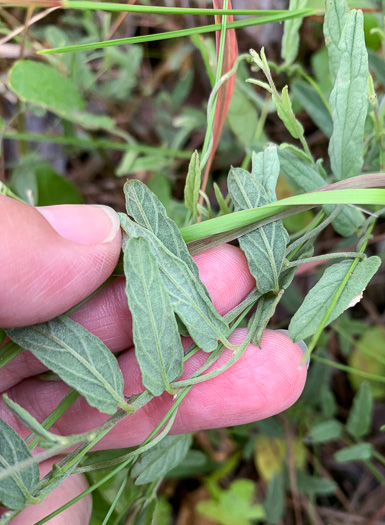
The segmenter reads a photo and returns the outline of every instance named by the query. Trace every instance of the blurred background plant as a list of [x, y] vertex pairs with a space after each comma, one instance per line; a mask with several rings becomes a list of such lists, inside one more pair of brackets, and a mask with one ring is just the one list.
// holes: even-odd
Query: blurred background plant
[[[155, 12], [113, 12], [85, 9], [63, 9], [53, 0], [40, 7], [3, 6], [0, 10], [1, 167], [0, 180], [4, 192], [12, 193], [34, 205], [69, 203], [100, 203], [124, 212], [123, 185], [127, 177], [140, 179], [156, 194], [180, 228], [191, 220], [183, 201], [189, 160], [194, 150], [208, 149], [206, 105], [218, 75], [215, 34], [192, 29], [215, 23], [212, 16]], [[374, 276], [360, 304], [344, 313], [321, 337], [311, 363], [307, 385], [299, 402], [285, 413], [260, 422], [233, 428], [197, 432], [185, 458], [162, 478], [138, 478], [146, 467], [146, 454], [131, 476], [127, 468], [95, 490], [92, 525], [102, 524], [110, 511], [108, 523], [200, 524], [303, 523], [385, 524], [385, 401], [385, 292], [383, 268]], [[293, 110], [303, 127], [305, 143], [314, 159], [325, 159], [312, 167], [320, 177], [329, 177], [328, 142], [333, 130], [328, 100], [333, 84], [323, 33], [324, 3], [320, 0], [291, 0], [291, 10], [309, 8], [306, 18], [236, 29], [236, 36], [223, 56], [223, 73], [232, 68], [236, 56], [264, 46], [273, 79], [279, 93], [288, 83]], [[261, 151], [268, 142], [298, 144], [277, 114], [269, 90], [244, 82], [255, 75], [248, 60], [240, 62], [221, 138], [218, 110], [209, 112], [215, 145], [199, 210], [203, 220], [232, 210], [227, 194], [226, 178], [230, 165], [249, 168], [252, 151]], [[348, 3], [364, 10], [364, 28], [374, 92], [365, 126], [365, 173], [384, 171], [385, 57], [384, 2], [364, 0]], [[286, 292], [270, 323], [272, 328], [285, 328], [320, 274], [315, 266], [304, 269]], [[355, 236], [339, 237], [330, 226], [320, 234], [316, 247], [317, 255], [353, 246]], [[142, 43], [109, 47], [101, 45], [61, 54], [36, 54], [40, 50], [140, 36]], [[293, 238], [309, 225], [317, 212], [307, 211], [283, 220]], [[233, 9], [288, 9], [285, 0], [254, 2], [233, 0]], [[380, 219], [374, 229], [368, 252], [384, 259], [385, 247]], [[279, 199], [293, 194], [298, 188], [288, 176], [279, 178], [277, 189]], [[158, 3], [165, 7], [212, 7], [212, 2], [173, 0]], [[103, 462], [118, 455], [116, 451], [91, 453], [88, 461]], [[155, 34], [177, 30], [177, 39], [152, 40]], [[97, 483], [108, 471], [89, 472], [90, 483]], [[149, 1], [127, 3], [152, 7]]]

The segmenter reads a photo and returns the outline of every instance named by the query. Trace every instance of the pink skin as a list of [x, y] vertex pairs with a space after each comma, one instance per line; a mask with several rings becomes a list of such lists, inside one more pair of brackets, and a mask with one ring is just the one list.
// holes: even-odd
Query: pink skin
[[[0, 273], [0, 326], [15, 326], [47, 320], [65, 311], [95, 290], [113, 270], [119, 255], [120, 235], [118, 231], [105, 242], [99, 242], [108, 237], [108, 221], [100, 208], [72, 206], [53, 207], [37, 210], [7, 198], [0, 196], [1, 215], [5, 218], [2, 243], [6, 248], [0, 251], [0, 267], [7, 270]], [[172, 432], [177, 433], [241, 424], [265, 418], [284, 410], [295, 402], [301, 393], [306, 379], [306, 365], [301, 364], [303, 352], [285, 335], [267, 329], [263, 337], [261, 349], [250, 345], [241, 359], [227, 371], [214, 379], [194, 386], [180, 407]], [[100, 337], [113, 352], [120, 352], [119, 361], [125, 381], [125, 395], [142, 391], [139, 371], [132, 345], [131, 319], [126, 302], [123, 279], [117, 279], [72, 314], [72, 318]], [[254, 281], [249, 272], [244, 254], [235, 247], [225, 245], [199, 255], [195, 258], [201, 278], [207, 287], [217, 310], [223, 315], [240, 302], [254, 288]], [[24, 352], [0, 371], [0, 389], [36, 416], [39, 421], [45, 418], [60, 401], [69, 388], [61, 382], [46, 382], [33, 377], [46, 369], [28, 352]], [[172, 398], [166, 393], [154, 400], [115, 427], [99, 444], [97, 448], [117, 448], [138, 444], [150, 433], [172, 404]], [[78, 399], [53, 428], [55, 432], [66, 434], [81, 432], [98, 426], [106, 417], [88, 406], [84, 400]], [[29, 432], [0, 404], [0, 415], [24, 438]], [[200, 352], [187, 362], [183, 378], [187, 377], [203, 363], [208, 355]], [[240, 343], [246, 335], [246, 329], [238, 329], [231, 337], [232, 343]], [[83, 508], [80, 503], [77, 508], [70, 508], [66, 523], [73, 521]], [[214, 368], [219, 366], [233, 355], [228, 350]], [[61, 486], [52, 493], [59, 496], [63, 490]], [[33, 521], [25, 510], [25, 523]], [[20, 231], [20, 224], [26, 226]]]

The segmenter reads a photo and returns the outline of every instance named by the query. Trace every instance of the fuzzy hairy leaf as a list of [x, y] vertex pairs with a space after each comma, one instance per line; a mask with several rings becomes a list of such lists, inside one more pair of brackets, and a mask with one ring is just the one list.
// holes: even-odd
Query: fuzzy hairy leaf
[[124, 190], [126, 201], [126, 206], [127, 214], [130, 216], [141, 226], [152, 232], [169, 251], [184, 261], [187, 265], [195, 277], [199, 279], [198, 269], [194, 261], [189, 253], [186, 245], [175, 222], [168, 217], [166, 209], [154, 193], [144, 184], [138, 180], [130, 180], [124, 186]]
[[334, 87], [330, 96], [330, 101], [333, 123], [333, 132], [329, 144], [329, 154], [333, 173], [338, 180], [354, 177], [360, 173], [363, 163], [364, 129], [368, 106], [367, 81], [369, 73], [368, 66], [368, 56], [365, 43], [363, 11], [352, 10], [348, 16], [343, 30], [339, 47], [341, 54], [341, 58]]
[[[34, 464], [0, 481], [0, 500], [3, 505], [16, 510], [25, 508], [28, 498], [28, 494], [31, 494], [39, 481], [39, 470], [37, 464]], [[9, 425], [0, 419], [0, 472], [25, 460], [32, 458], [32, 456], [24, 442]]]
[[271, 144], [261, 153], [252, 152], [252, 174], [265, 190], [270, 203], [276, 201], [276, 188], [278, 177], [280, 173], [280, 164], [276, 146]]
[[339, 46], [343, 29], [350, 11], [348, 6], [345, 0], [326, 0], [325, 7], [324, 31], [325, 43], [328, 51], [329, 61], [329, 67], [332, 83], [335, 82], [340, 64], [341, 58], [341, 52]]
[[84, 328], [67, 317], [60, 316], [50, 321], [26, 327], [7, 330], [7, 334], [11, 339], [22, 347], [28, 350], [48, 368], [58, 374], [61, 379], [85, 397], [88, 403], [102, 412], [109, 414], [115, 413], [118, 405], [125, 409], [126, 404], [123, 398], [123, 377], [115, 357], [99, 338], [90, 333]]
[[178, 465], [185, 457], [192, 443], [192, 438], [190, 434], [183, 434], [174, 436], [168, 435], [161, 441], [151, 449], [143, 453], [138, 461], [134, 466], [131, 473], [137, 485], [149, 483], [164, 476], [170, 470]]
[[[299, 157], [293, 149], [289, 148], [279, 149], [279, 158], [281, 167], [281, 171], [286, 180], [296, 189], [306, 192], [310, 192], [327, 186], [326, 182], [323, 178], [315, 169], [310, 161]], [[343, 206], [339, 214], [333, 221], [333, 226], [337, 233], [343, 236], [351, 236], [355, 231], [364, 221], [364, 215], [358, 210], [349, 206]], [[329, 215], [335, 210], [335, 205], [323, 205], [324, 212]]]
[[184, 200], [186, 208], [190, 210], [192, 214], [194, 219], [196, 219], [198, 215], [197, 207], [199, 196], [199, 191], [201, 183], [201, 174], [199, 154], [196, 150], [192, 155], [189, 165], [186, 180], [184, 191]]
[[252, 338], [251, 343], [259, 347], [260, 345], [263, 333], [266, 328], [269, 321], [274, 314], [276, 308], [278, 303], [282, 296], [284, 290], [281, 290], [279, 294], [275, 295], [270, 293], [263, 296], [259, 299], [257, 309], [250, 321], [248, 325], [248, 329], [249, 333], [252, 332]]
[[286, 128], [293, 137], [297, 139], [302, 136], [304, 131], [301, 123], [297, 120], [293, 111], [288, 91], [288, 86], [285, 86], [282, 91], [281, 100], [273, 92], [272, 99], [277, 111], [277, 114], [284, 124]]
[[123, 243], [124, 247], [129, 237], [144, 237], [149, 241], [152, 252], [160, 269], [163, 280], [170, 297], [173, 310], [179, 317], [188, 330], [191, 336], [199, 347], [208, 352], [213, 351], [217, 346], [218, 337], [223, 335], [227, 337], [229, 330], [228, 326], [224, 319], [217, 313], [200, 280], [193, 275], [186, 263], [169, 251], [153, 233], [130, 220], [125, 214], [119, 214], [122, 227], [127, 235]]
[[[285, 21], [284, 26], [284, 30], [282, 40], [281, 56], [284, 60], [287, 65], [291, 65], [297, 57], [299, 45], [299, 31], [302, 24], [302, 18], [298, 18], [294, 19]], [[308, 0], [290, 0], [289, 7], [290, 10], [301, 9], [306, 7]]]
[[[288, 237], [287, 232], [280, 221], [275, 221], [239, 238], [240, 246], [246, 255], [251, 273], [256, 280], [258, 290], [262, 293], [273, 291], [278, 294], [279, 288], [279, 276], [283, 263]], [[258, 180], [256, 175], [240, 168], [231, 168], [228, 178], [228, 186], [236, 211], [259, 207], [268, 203], [269, 199], [265, 190]]]
[[[302, 304], [293, 317], [289, 326], [290, 337], [294, 342], [312, 336], [318, 328], [320, 322], [326, 313], [337, 290], [350, 268], [352, 261], [347, 259], [339, 263], [329, 266], [315, 286], [309, 291]], [[326, 324], [330, 323], [342, 314], [354, 297], [358, 296], [365, 288], [377, 270], [381, 263], [380, 258], [373, 256], [359, 262], [351, 275], [332, 312]]]
[[133, 238], [126, 243], [124, 250], [124, 270], [127, 277], [126, 282], [126, 293], [133, 320], [133, 332], [136, 356], [141, 370], [143, 385], [155, 396], [161, 395], [163, 391], [169, 389], [169, 383], [179, 377], [183, 370], [183, 349], [171, 303], [156, 261], [146, 238]]

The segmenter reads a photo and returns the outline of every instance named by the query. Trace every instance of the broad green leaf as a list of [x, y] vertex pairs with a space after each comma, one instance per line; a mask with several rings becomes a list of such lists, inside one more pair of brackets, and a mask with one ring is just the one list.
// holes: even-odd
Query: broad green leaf
[[371, 443], [358, 443], [360, 444], [353, 445], [349, 447], [344, 448], [338, 451], [334, 455], [334, 459], [340, 463], [352, 461], [356, 461], [360, 460], [365, 461], [369, 460], [372, 456], [373, 451]]
[[[258, 289], [262, 294], [270, 291], [279, 292], [279, 276], [285, 255], [286, 246], [288, 241], [288, 234], [280, 221], [275, 221], [239, 238], [240, 246], [246, 255], [251, 273], [256, 280]], [[228, 188], [236, 211], [258, 207], [268, 203], [269, 199], [265, 190], [258, 181], [256, 175], [240, 168], [231, 168], [228, 178]]]
[[192, 437], [189, 433], [175, 436], [168, 435], [155, 446], [142, 454], [140, 458], [135, 464], [131, 472], [132, 477], [134, 478], [137, 485], [149, 483], [162, 477], [170, 470], [178, 465], [185, 457], [192, 443]]
[[264, 507], [266, 515], [267, 521], [270, 524], [276, 524], [282, 519], [285, 508], [284, 495], [284, 485], [282, 475], [277, 472], [270, 480], [268, 484], [267, 489], [266, 497], [264, 503]]
[[333, 129], [332, 119], [328, 110], [320, 96], [314, 88], [308, 83], [299, 80], [292, 83], [291, 88], [296, 99], [306, 111], [313, 121], [327, 137], [331, 136]]
[[10, 183], [14, 191], [22, 198], [28, 202], [32, 201], [35, 205], [42, 206], [60, 204], [81, 204], [83, 200], [75, 185], [55, 171], [52, 166], [39, 155], [35, 153], [30, 153], [20, 159], [18, 164], [13, 171]]
[[301, 493], [306, 494], [312, 497], [319, 495], [330, 495], [335, 493], [338, 488], [337, 483], [332, 480], [327, 479], [308, 474], [303, 470], [301, 470], [296, 472], [298, 491]]
[[343, 29], [350, 11], [347, 2], [344, 0], [326, 0], [325, 7], [325, 16], [323, 29], [324, 31], [325, 43], [328, 51], [329, 61], [329, 69], [333, 85], [335, 82], [340, 64], [341, 58], [341, 51], [339, 47]]
[[269, 321], [274, 314], [276, 307], [282, 296], [284, 290], [281, 290], [277, 295], [270, 293], [264, 295], [259, 299], [257, 309], [250, 320], [248, 327], [248, 331], [252, 333], [252, 338], [251, 343], [259, 347], [260, 345], [263, 333], [266, 328]]
[[282, 121], [289, 132], [294, 138], [299, 139], [299, 137], [303, 135], [304, 131], [301, 123], [297, 120], [293, 111], [291, 103], [288, 92], [288, 86], [285, 86], [282, 91], [281, 98], [277, 97], [273, 92], [272, 99], [277, 111], [278, 116]]
[[[0, 481], [0, 500], [4, 506], [14, 509], [23, 509], [28, 502], [29, 496], [33, 491], [39, 481], [39, 470], [37, 464], [34, 464]], [[24, 442], [9, 425], [0, 419], [0, 472], [21, 462], [33, 458]]]
[[102, 412], [109, 414], [115, 413], [118, 405], [127, 410], [127, 406], [123, 398], [123, 378], [116, 359], [110, 351], [99, 339], [84, 328], [67, 317], [60, 316], [50, 321], [26, 327], [6, 330], [8, 336], [15, 342], [25, 349], [27, 349], [48, 368], [58, 374], [60, 378], [86, 398], [87, 402]]
[[171, 303], [155, 258], [152, 252], [148, 241], [143, 238], [130, 238], [124, 247], [124, 270], [126, 277], [126, 293], [133, 321], [133, 332], [135, 348], [135, 353], [142, 375], [143, 385], [155, 396], [161, 395], [164, 390], [170, 390], [169, 383], [181, 376], [183, 369], [183, 349]]
[[330, 97], [330, 101], [333, 123], [333, 132], [329, 144], [329, 155], [333, 173], [338, 180], [354, 177], [360, 173], [363, 163], [364, 129], [368, 106], [367, 81], [369, 72], [368, 67], [368, 56], [365, 44], [363, 25], [363, 11], [352, 10], [347, 17], [346, 23], [343, 29], [339, 48], [341, 52], [341, 58], [336, 81]]
[[256, 179], [258, 183], [262, 186], [266, 192], [269, 202], [274, 202], [277, 200], [276, 195], [276, 190], [277, 182], [280, 172], [280, 167], [279, 158], [277, 152], [277, 146], [270, 144], [263, 152], [259, 153], [253, 152], [252, 157], [252, 174]]
[[201, 174], [199, 154], [196, 150], [192, 155], [189, 165], [185, 184], [184, 193], [184, 199], [186, 208], [191, 211], [194, 219], [196, 219], [198, 215], [197, 207], [199, 196], [199, 191], [201, 183]]
[[[254, 140], [258, 124], [258, 113], [254, 104], [250, 99], [248, 95], [244, 90], [243, 85], [241, 86], [236, 82], [228, 111], [227, 120], [229, 126], [241, 144], [245, 146], [251, 146]], [[237, 76], [239, 77], [239, 71]]]
[[[285, 21], [283, 34], [282, 41], [281, 56], [284, 60], [287, 65], [291, 65], [297, 57], [299, 45], [299, 31], [302, 24], [302, 18], [297, 18], [295, 19]], [[290, 10], [301, 9], [306, 7], [308, 0], [290, 0], [289, 7]]]
[[314, 425], [309, 432], [306, 437], [306, 441], [314, 444], [317, 443], [323, 443], [337, 439], [341, 436], [342, 432], [342, 426], [340, 422], [334, 419]]
[[29, 60], [23, 60], [18, 62], [11, 68], [9, 82], [10, 87], [22, 101], [28, 102], [37, 105], [58, 115], [63, 118], [79, 124], [88, 129], [98, 129], [98, 128], [110, 130], [114, 128], [115, 124], [113, 120], [109, 117], [90, 114], [86, 110], [86, 104], [77, 87], [69, 78], [62, 75], [58, 70], [51, 66], [37, 61]]
[[153, 192], [147, 188], [147, 186], [138, 180], [131, 180], [124, 185], [124, 190], [126, 201], [126, 206], [127, 214], [130, 216], [141, 226], [152, 232], [167, 249], [176, 256], [185, 262], [194, 276], [198, 279], [199, 277], [198, 269], [190, 254], [177, 226], [168, 216], [165, 208]]
[[[310, 161], [300, 157], [290, 148], [279, 149], [279, 157], [282, 174], [293, 187], [295, 189], [306, 192], [310, 192], [328, 185], [323, 178], [315, 169]], [[333, 227], [340, 235], [347, 236], [351, 236], [364, 220], [363, 214], [358, 210], [349, 206], [343, 206], [340, 212], [333, 222]], [[335, 210], [335, 205], [323, 205], [324, 212], [329, 215]]]
[[[289, 325], [290, 337], [294, 342], [312, 336], [317, 330], [320, 323], [327, 311], [339, 286], [345, 277], [353, 261], [347, 259], [339, 263], [334, 264], [328, 267], [316, 285], [309, 291], [302, 304], [293, 317]], [[359, 262], [349, 278], [346, 285], [328, 319], [327, 325], [341, 315], [345, 309], [349, 307], [349, 303], [356, 297], [361, 294], [377, 270], [381, 263], [380, 258], [373, 256]]]
[[[229, 330], [227, 323], [215, 310], [213, 304], [207, 295], [203, 284], [193, 274], [185, 262], [171, 253], [153, 233], [130, 220], [125, 214], [119, 214], [122, 227], [128, 237], [145, 237], [150, 243], [151, 249], [157, 261], [166, 288], [170, 296], [172, 308], [187, 328], [191, 336], [199, 347], [208, 352], [213, 351], [217, 346], [217, 342], [223, 335], [227, 337]], [[123, 244], [128, 241], [125, 237]]]
[[[294, 342], [311, 336], [316, 332], [320, 323], [327, 311], [339, 286], [345, 277], [352, 263], [352, 260], [347, 259], [336, 264], [333, 264], [327, 268], [319, 281], [310, 291], [305, 298], [302, 304], [295, 314], [289, 325], [290, 337]], [[381, 264], [381, 258], [374, 256], [359, 262], [350, 276], [348, 281], [335, 306], [328, 319], [326, 326], [336, 319], [349, 307], [349, 303], [363, 291]]]
[[364, 382], [360, 385], [359, 389], [354, 398], [352, 407], [350, 410], [348, 419], [346, 425], [347, 430], [356, 438], [364, 437], [369, 432], [372, 418], [373, 398], [371, 390], [368, 382]]
[[200, 501], [197, 506], [198, 513], [202, 514], [217, 523], [224, 525], [249, 525], [254, 522], [263, 520], [266, 515], [262, 506], [254, 503], [256, 490], [255, 482], [248, 479], [238, 479], [232, 483], [226, 491], [219, 488], [215, 489], [217, 493], [215, 498], [207, 501]]

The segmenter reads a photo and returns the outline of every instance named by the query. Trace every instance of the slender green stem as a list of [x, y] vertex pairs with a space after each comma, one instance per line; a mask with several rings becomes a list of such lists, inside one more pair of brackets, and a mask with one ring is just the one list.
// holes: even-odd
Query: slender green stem
[[338, 252], [340, 253], [335, 253], [320, 255], [321, 256], [309, 257], [304, 259], [300, 259], [290, 262], [288, 261], [282, 265], [286, 268], [290, 268], [298, 266], [302, 264], [321, 261], [334, 259], [341, 258], [352, 258], [365, 259], [366, 255], [362, 253], [356, 252]]
[[128, 480], [128, 476], [126, 476], [121, 485], [109, 509], [102, 523], [102, 525], [107, 525], [110, 518], [122, 494], [127, 484]]
[[333, 361], [326, 358], [321, 357], [313, 353], [311, 356], [311, 359], [325, 365], [342, 371], [347, 372], [372, 381], [377, 381], [385, 384], [385, 377], [383, 376], [374, 374], [367, 372], [339, 363]]

